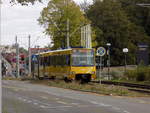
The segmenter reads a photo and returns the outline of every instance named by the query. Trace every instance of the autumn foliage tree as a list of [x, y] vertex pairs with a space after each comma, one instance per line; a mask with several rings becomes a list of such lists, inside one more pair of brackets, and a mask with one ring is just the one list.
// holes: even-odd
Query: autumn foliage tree
[[56, 49], [62, 47], [66, 47], [66, 43], [67, 25], [67, 20], [69, 20], [69, 25], [70, 41], [70, 45], [73, 46], [79, 46], [80, 44], [80, 27], [87, 23], [88, 23], [88, 21], [84, 16], [82, 11], [81, 11], [79, 6], [72, 0], [51, 0], [46, 7], [42, 10], [40, 18], [38, 20], [41, 25], [44, 26], [45, 30], [45, 33], [51, 36], [51, 41], [52, 39], [54, 46], [53, 44], [53, 49]]

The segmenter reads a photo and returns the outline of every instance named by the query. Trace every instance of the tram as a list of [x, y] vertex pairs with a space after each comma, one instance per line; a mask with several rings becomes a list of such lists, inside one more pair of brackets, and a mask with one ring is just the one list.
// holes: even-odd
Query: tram
[[62, 77], [66, 80], [80, 80], [88, 82], [96, 78], [96, 74], [95, 57], [95, 51], [94, 49], [80, 48], [73, 48], [69, 49], [59, 50], [45, 52], [39, 53], [35, 55], [37, 59], [37, 60], [32, 61], [32, 71], [33, 75], [39, 78], [50, 77], [50, 78], [57, 77]]

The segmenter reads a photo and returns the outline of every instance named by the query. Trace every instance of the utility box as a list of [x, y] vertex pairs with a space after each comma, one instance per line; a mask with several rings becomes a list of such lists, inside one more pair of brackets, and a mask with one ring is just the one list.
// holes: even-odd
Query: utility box
[[146, 44], [138, 44], [138, 48], [137, 57], [137, 64], [143, 63], [145, 65], [149, 65], [149, 46]]

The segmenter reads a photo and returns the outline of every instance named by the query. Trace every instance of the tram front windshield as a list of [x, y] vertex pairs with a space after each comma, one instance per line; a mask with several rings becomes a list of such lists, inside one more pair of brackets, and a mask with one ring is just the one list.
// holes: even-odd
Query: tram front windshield
[[72, 60], [72, 66], [94, 66], [94, 50], [73, 50], [72, 58], [73, 62]]

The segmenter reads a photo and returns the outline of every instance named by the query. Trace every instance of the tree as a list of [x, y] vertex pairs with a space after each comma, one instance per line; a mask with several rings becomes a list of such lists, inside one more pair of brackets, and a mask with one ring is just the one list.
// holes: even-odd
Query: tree
[[112, 64], [115, 65], [122, 65], [123, 63], [123, 59], [122, 61], [123, 55], [122, 49], [126, 47], [129, 48], [129, 57], [130, 55], [129, 63], [132, 64], [135, 62], [135, 56], [137, 47], [137, 43], [142, 42], [147, 42], [148, 37], [145, 32], [143, 28], [131, 22], [127, 14], [122, 7], [121, 3], [119, 1], [109, 0], [103, 0], [103, 2], [96, 0], [93, 5], [92, 4], [87, 12], [87, 13], [88, 18], [90, 19], [93, 25], [93, 26], [96, 30], [96, 39], [99, 47], [100, 46], [105, 46], [107, 42], [111, 43], [112, 45], [111, 50], [112, 60]]
[[34, 3], [38, 1], [38, 2], [42, 2], [42, 0], [10, 0], [10, 3], [18, 3], [22, 5], [28, 5], [30, 3], [34, 4]]
[[128, 15], [129, 18], [131, 22], [135, 23], [135, 24], [140, 26], [143, 27], [147, 34], [150, 36], [150, 29], [149, 31], [150, 27], [150, 8], [146, 7], [141, 7], [136, 4], [145, 3], [146, 3], [150, 4], [150, 1], [148, 0], [139, 0], [141, 1], [137, 0], [117, 0], [120, 1], [121, 4], [123, 9], [125, 10]]
[[[70, 20], [69, 23], [70, 42], [70, 45], [73, 46], [79, 46], [80, 44], [80, 27], [87, 23], [89, 23], [87, 19], [84, 16], [82, 11], [81, 11], [79, 6], [72, 0], [52, 0], [47, 4], [49, 5], [42, 10], [40, 18], [38, 20], [41, 25], [44, 26], [45, 30], [45, 33], [50, 36], [54, 44], [53, 49], [56, 49], [62, 47], [66, 47], [66, 35], [67, 33], [66, 28], [67, 24], [67, 20]], [[74, 32], [75, 32], [73, 35], [71, 34]]]

